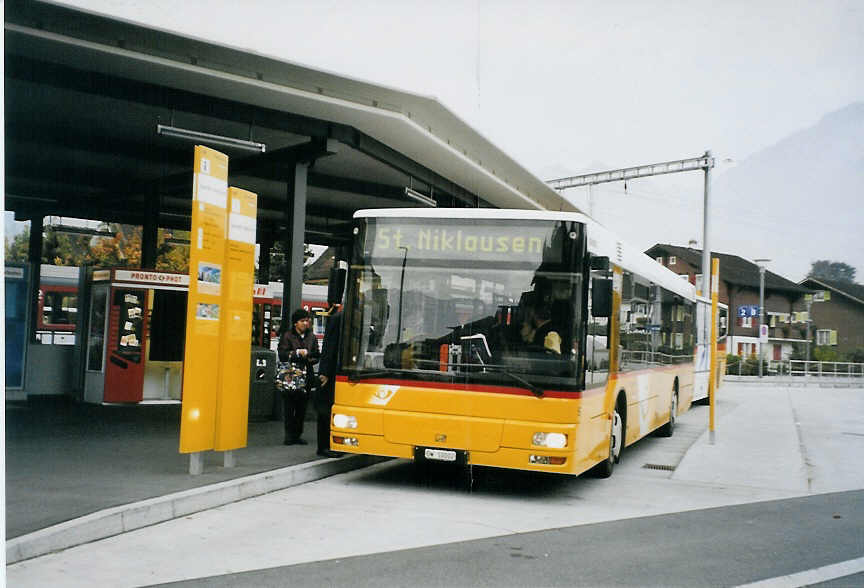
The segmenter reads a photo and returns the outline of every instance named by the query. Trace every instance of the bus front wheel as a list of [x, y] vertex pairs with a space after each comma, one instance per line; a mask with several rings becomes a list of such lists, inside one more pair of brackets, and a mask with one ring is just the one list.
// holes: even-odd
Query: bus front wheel
[[605, 460], [596, 466], [596, 473], [599, 478], [607, 478], [611, 476], [614, 470], [614, 466], [620, 459], [621, 449], [623, 445], [623, 422], [616, 406], [612, 416], [610, 429], [609, 448], [609, 455]]

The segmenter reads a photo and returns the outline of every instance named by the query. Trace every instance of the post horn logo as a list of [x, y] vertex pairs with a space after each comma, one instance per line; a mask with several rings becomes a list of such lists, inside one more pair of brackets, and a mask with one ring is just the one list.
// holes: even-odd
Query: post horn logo
[[447, 438], [447, 434], [442, 434], [438, 433], [440, 434], [436, 434], [435, 439], [436, 442], [446, 442]]

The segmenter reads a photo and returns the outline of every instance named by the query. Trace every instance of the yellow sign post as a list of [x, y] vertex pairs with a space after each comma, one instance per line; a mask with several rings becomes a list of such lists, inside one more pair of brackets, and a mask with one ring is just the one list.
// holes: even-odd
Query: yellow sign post
[[[228, 235], [225, 251], [224, 287], [222, 293], [221, 345], [219, 349], [218, 362], [220, 376], [216, 404], [215, 450], [228, 452], [247, 445], [250, 372], [250, 340], [252, 329], [252, 321], [254, 278], [254, 260], [257, 208], [257, 195], [232, 186], [229, 190]], [[225, 466], [233, 466], [233, 454], [228, 454], [225, 460]]]
[[[219, 383], [219, 370], [214, 368], [217, 359], [215, 351], [219, 349], [225, 251], [228, 157], [220, 152], [201, 146], [195, 146], [189, 270], [190, 274], [186, 322], [186, 333], [183, 372], [183, 392], [179, 452], [193, 454], [214, 448], [216, 409], [216, 390]], [[190, 459], [190, 474], [202, 473], [203, 463], [200, 457]]]
[[717, 334], [718, 312], [719, 280], [719, 259], [715, 257], [712, 261], [711, 278], [711, 318], [710, 341], [710, 364], [708, 388], [709, 400], [709, 440], [710, 444], [714, 444], [715, 440], [715, 417], [717, 366]]

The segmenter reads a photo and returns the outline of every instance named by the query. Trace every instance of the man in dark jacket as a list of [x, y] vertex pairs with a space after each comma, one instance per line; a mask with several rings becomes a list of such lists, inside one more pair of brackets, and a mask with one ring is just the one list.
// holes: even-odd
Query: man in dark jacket
[[307, 401], [310, 389], [315, 384], [314, 364], [318, 361], [320, 354], [317, 340], [311, 329], [311, 316], [307, 310], [301, 308], [294, 311], [291, 316], [291, 326], [282, 333], [278, 347], [279, 361], [284, 362], [290, 362], [306, 371], [306, 387], [293, 391], [287, 389], [283, 391], [285, 439], [283, 444], [288, 445], [298, 444], [303, 445], [308, 443], [301, 438], [302, 434]]
[[342, 317], [341, 305], [336, 304], [331, 307], [331, 312], [327, 319], [318, 376], [321, 384], [315, 395], [315, 407], [318, 415], [317, 426], [318, 430], [317, 439], [318, 447], [317, 454], [326, 457], [340, 457], [342, 453], [330, 450], [330, 422], [332, 406], [334, 401], [335, 382], [339, 345], [341, 337]]

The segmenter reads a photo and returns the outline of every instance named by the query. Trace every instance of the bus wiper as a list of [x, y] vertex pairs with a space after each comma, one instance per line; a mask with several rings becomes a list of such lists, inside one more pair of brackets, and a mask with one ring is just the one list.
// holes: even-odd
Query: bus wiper
[[542, 389], [524, 378], [513, 373], [505, 369], [495, 366], [486, 365], [482, 367], [486, 370], [494, 371], [502, 374], [521, 384], [539, 398], [544, 396], [544, 393]]
[[392, 375], [396, 370], [375, 370], [371, 371], [367, 371], [353, 372], [349, 373], [347, 377], [349, 382], [354, 382], [367, 379], [371, 379], [388, 375]]

